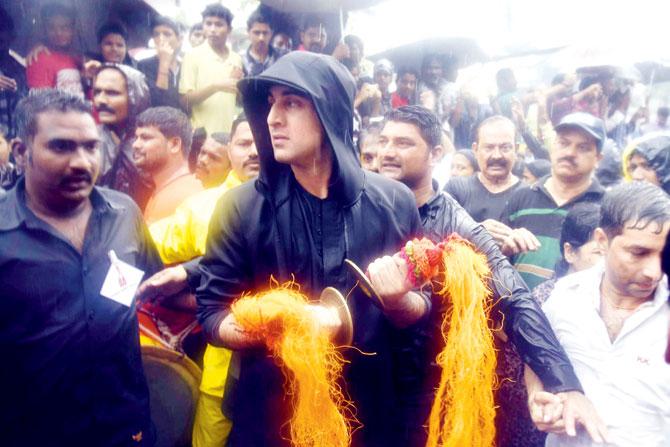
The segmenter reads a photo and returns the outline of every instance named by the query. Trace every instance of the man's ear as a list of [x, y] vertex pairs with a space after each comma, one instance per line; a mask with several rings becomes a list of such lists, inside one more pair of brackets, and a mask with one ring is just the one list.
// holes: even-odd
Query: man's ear
[[168, 150], [170, 154], [173, 154], [182, 153], [182, 141], [180, 137], [172, 137], [167, 140]]
[[602, 228], [599, 227], [594, 230], [593, 238], [597, 245], [599, 249], [605, 253], [607, 251], [609, 244], [609, 238], [605, 232]]
[[430, 151], [430, 158], [429, 162], [431, 167], [433, 167], [439, 163], [442, 159], [444, 156], [444, 149], [442, 145], [435, 145]]
[[26, 144], [21, 139], [17, 137], [10, 142], [11, 150], [17, 165], [21, 170], [25, 170], [27, 164], [28, 158], [28, 149]]
[[572, 246], [569, 242], [565, 242], [563, 245], [564, 258], [565, 260], [568, 264], [572, 264], [575, 262], [576, 256], [575, 249], [574, 251]]

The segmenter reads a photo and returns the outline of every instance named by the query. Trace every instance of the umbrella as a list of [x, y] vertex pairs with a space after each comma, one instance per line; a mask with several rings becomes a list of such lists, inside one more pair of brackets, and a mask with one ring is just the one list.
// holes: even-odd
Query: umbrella
[[397, 67], [401, 66], [414, 68], [420, 71], [423, 59], [426, 55], [433, 54], [441, 55], [450, 60], [456, 62], [458, 67], [462, 67], [470, 65], [474, 63], [486, 61], [488, 58], [475, 40], [464, 38], [431, 38], [407, 44], [375, 54], [370, 58], [374, 60], [389, 59]]
[[384, 0], [261, 0], [261, 3], [280, 11], [298, 13], [317, 13], [347, 11], [368, 8]]
[[[60, 2], [74, 8], [76, 12], [76, 26], [79, 32], [79, 46], [82, 51], [97, 51], [96, 31], [98, 27], [108, 20], [118, 21], [125, 25], [129, 33], [128, 47], [141, 46], [146, 46], [151, 34], [151, 22], [153, 17], [157, 15], [156, 11], [142, 0], [60, 0]], [[0, 0], [0, 4], [10, 15], [14, 21], [17, 32], [17, 38], [13, 45], [13, 49], [25, 54], [31, 47], [39, 41], [43, 32], [39, 19], [40, 7], [50, 0]]]

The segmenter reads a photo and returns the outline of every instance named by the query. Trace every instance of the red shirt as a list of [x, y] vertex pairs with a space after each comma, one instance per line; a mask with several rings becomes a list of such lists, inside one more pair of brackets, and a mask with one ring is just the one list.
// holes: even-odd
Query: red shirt
[[75, 93], [83, 95], [83, 90], [81, 81], [80, 66], [78, 59], [68, 54], [59, 52], [50, 49], [49, 55], [43, 52], [39, 54], [36, 60], [27, 66], [26, 71], [27, 83], [29, 88], [60, 88]]
[[409, 99], [405, 98], [401, 96], [396, 92], [393, 92], [391, 96], [391, 105], [393, 109], [396, 109], [400, 107], [410, 105]]

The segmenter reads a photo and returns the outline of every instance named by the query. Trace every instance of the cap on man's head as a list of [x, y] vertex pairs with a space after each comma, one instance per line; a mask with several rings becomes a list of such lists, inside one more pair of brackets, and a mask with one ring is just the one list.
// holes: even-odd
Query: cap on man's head
[[565, 129], [572, 128], [580, 129], [585, 132], [596, 140], [596, 145], [598, 152], [602, 151], [603, 145], [606, 139], [606, 133], [604, 123], [602, 120], [588, 113], [582, 112], [574, 112], [563, 117], [555, 129], [558, 132]]
[[373, 69], [373, 73], [376, 74], [382, 72], [391, 75], [393, 74], [393, 65], [389, 60], [385, 59], [381, 59], [375, 63]]

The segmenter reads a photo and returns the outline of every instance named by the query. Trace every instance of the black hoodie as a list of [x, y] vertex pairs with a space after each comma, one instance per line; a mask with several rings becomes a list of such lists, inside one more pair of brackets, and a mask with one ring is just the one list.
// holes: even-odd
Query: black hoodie
[[[197, 292], [199, 318], [211, 342], [220, 345], [217, 328], [229, 311], [229, 304], [243, 292], [257, 292], [268, 288], [271, 275], [282, 282], [294, 278], [306, 294], [316, 298], [325, 286], [334, 286], [346, 296], [354, 319], [354, 348], [342, 351], [349, 363], [345, 367], [346, 390], [355, 403], [358, 418], [364, 426], [354, 434], [353, 446], [392, 446], [398, 444], [398, 398], [394, 379], [394, 353], [399, 332], [379, 309], [356, 287], [356, 280], [341, 263], [345, 257], [364, 267], [378, 257], [396, 252], [405, 242], [421, 233], [421, 225], [413, 194], [402, 184], [362, 170], [355, 154], [352, 140], [354, 81], [344, 66], [331, 57], [305, 52], [294, 52], [283, 57], [259, 76], [243, 80], [238, 84], [260, 157], [261, 171], [259, 179], [229, 191], [219, 202], [210, 224], [206, 253], [200, 264], [202, 280]], [[229, 446], [271, 446], [286, 444], [289, 403], [283, 389], [284, 379], [273, 361], [261, 350], [235, 351], [224, 396], [224, 412], [234, 421]], [[327, 199], [321, 200], [310, 195], [297, 183], [289, 166], [275, 162], [267, 122], [269, 88], [274, 85], [289, 86], [312, 100], [333, 153], [333, 167]]]

